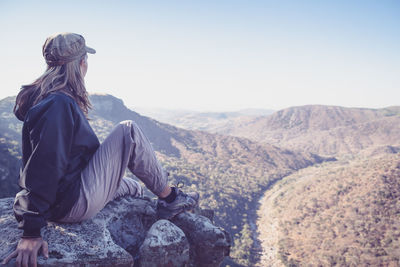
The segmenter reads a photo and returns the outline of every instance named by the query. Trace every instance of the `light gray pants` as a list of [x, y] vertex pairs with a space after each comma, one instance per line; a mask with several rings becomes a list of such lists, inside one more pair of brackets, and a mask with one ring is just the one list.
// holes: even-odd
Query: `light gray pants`
[[145, 184], [148, 189], [158, 196], [164, 190], [167, 185], [167, 174], [163, 169], [157, 159], [153, 149], [149, 141], [137, 125], [132, 121], [123, 121], [117, 125], [109, 135], [99, 147], [81, 174], [82, 185], [80, 191], [80, 195], [77, 201], [70, 211], [64, 218], [58, 221], [65, 222], [79, 222], [93, 217], [110, 201], [118, 197], [126, 195], [139, 196], [143, 196], [143, 190], [139, 183], [132, 179], [127, 177], [123, 177], [126, 169], [127, 168]]

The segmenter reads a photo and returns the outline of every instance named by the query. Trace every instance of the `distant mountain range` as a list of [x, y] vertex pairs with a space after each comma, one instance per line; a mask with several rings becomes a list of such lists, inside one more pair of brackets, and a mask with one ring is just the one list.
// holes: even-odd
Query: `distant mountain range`
[[182, 128], [192, 130], [200, 130], [212, 133], [223, 132], [225, 128], [229, 127], [232, 124], [236, 124], [248, 119], [253, 118], [270, 115], [274, 112], [273, 110], [263, 109], [245, 109], [232, 112], [198, 112], [186, 110], [156, 109], [146, 108], [136, 108], [134, 109], [142, 114], [153, 118], [159, 121], [173, 125]]
[[149, 109], [144, 111], [151, 116], [169, 124], [188, 129], [199, 130], [233, 136], [244, 137], [257, 142], [271, 144], [294, 150], [306, 151], [327, 156], [333, 156], [345, 153], [355, 153], [373, 146], [397, 144], [400, 136], [400, 106], [396, 106], [379, 109], [355, 108], [348, 108], [336, 106], [308, 105], [289, 108], [277, 111], [267, 110], [245, 110], [236, 112], [202, 113], [189, 111]]
[[380, 109], [344, 108], [345, 107], [331, 106], [310, 105], [310, 106], [293, 107], [278, 111], [269, 116], [253, 118], [248, 119], [239, 123], [233, 122], [230, 126], [220, 130], [219, 133], [224, 134], [248, 138], [256, 142], [272, 144], [294, 150], [306, 151], [327, 156], [334, 156], [346, 153], [355, 153], [373, 146], [394, 145], [399, 144], [400, 136], [400, 107], [392, 107]]

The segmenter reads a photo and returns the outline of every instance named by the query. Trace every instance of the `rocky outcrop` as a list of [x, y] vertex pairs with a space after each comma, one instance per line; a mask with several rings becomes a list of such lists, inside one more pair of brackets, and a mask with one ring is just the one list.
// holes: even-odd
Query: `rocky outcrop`
[[173, 219], [173, 222], [184, 231], [189, 240], [191, 247], [191, 257], [195, 263], [205, 266], [211, 267], [214, 266], [218, 266], [221, 261], [227, 253], [227, 244], [231, 241], [226, 239], [230, 237], [226, 232], [212, 224], [210, 220], [203, 216], [199, 216], [191, 213], [185, 213]]
[[140, 248], [140, 253], [141, 258], [140, 263], [142, 267], [165, 266], [185, 266], [189, 261], [189, 243], [183, 231], [172, 223], [166, 220], [160, 220], [154, 223], [148, 232], [144, 241]]
[[[147, 198], [135, 198], [127, 197], [111, 202], [98, 214], [93, 219], [74, 224], [64, 224], [49, 222], [47, 226], [42, 229], [42, 237], [49, 242], [49, 258], [38, 257], [38, 265], [43, 266], [170, 266], [218, 266], [229, 253], [231, 243], [229, 234], [222, 229], [215, 226], [210, 219], [199, 214], [206, 214], [199, 210], [195, 213], [183, 213], [175, 217], [172, 222], [164, 220], [157, 220], [157, 216], [154, 201]], [[21, 234], [12, 212], [13, 198], [0, 199], [0, 260], [4, 259], [16, 246]], [[13, 260], [6, 266], [15, 266], [15, 260]]]

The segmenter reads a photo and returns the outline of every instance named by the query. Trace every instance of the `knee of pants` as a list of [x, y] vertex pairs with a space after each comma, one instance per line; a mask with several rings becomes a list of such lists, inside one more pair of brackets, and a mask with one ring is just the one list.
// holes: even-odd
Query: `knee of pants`
[[125, 128], [130, 131], [132, 128], [135, 131], [139, 130], [140, 128], [137, 124], [137, 123], [132, 120], [125, 120], [120, 122], [119, 122], [118, 126], [121, 127]]
[[120, 121], [118, 125], [117, 126], [119, 127], [128, 128], [132, 127], [133, 124], [135, 124], [134, 121], [130, 120], [123, 120], [125, 121]]

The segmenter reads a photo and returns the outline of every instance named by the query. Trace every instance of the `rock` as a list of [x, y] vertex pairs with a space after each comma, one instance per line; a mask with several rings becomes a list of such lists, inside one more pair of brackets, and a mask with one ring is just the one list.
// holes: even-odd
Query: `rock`
[[[120, 228], [118, 224], [112, 225], [113, 221], [117, 220], [122, 216], [127, 215], [130, 206], [146, 200], [137, 199], [130, 205], [121, 205], [114, 213], [112, 205], [108, 205], [105, 209], [94, 218], [81, 223], [69, 224], [64, 224], [48, 223], [48, 226], [42, 229], [42, 236], [49, 244], [49, 259], [46, 260], [42, 257], [38, 257], [38, 265], [47, 266], [133, 266], [133, 257], [121, 246], [113, 239], [112, 233]], [[21, 235], [21, 230], [17, 229], [17, 224], [12, 211], [13, 198], [0, 199], [0, 228], [6, 230], [0, 233], [0, 260], [4, 259], [10, 252], [14, 250]], [[138, 243], [142, 241], [139, 234], [135, 241]], [[15, 259], [8, 264], [8, 266], [15, 266]], [[142, 228], [140, 223], [135, 226], [135, 228]], [[137, 216], [140, 217], [141, 213], [140, 209]], [[142, 238], [144, 240], [144, 233]]]
[[157, 221], [156, 206], [154, 202], [147, 198], [135, 198], [125, 197], [109, 203], [93, 220], [93, 221], [98, 223], [107, 222], [105, 226], [110, 233], [115, 243], [117, 244], [127, 251], [132, 255], [137, 255], [141, 244], [144, 240], [146, 233], [152, 225]]
[[[158, 266], [149, 264], [156, 258], [164, 260], [166, 266], [185, 266], [188, 261], [191, 266], [218, 266], [229, 253], [230, 237], [221, 229], [213, 225], [210, 220], [200, 215], [189, 213], [181, 214], [174, 219], [173, 223], [163, 220], [157, 221], [156, 206], [154, 201], [148, 198], [136, 198], [126, 197], [111, 202], [98, 214], [92, 219], [84, 222], [72, 224], [65, 224], [49, 222], [47, 226], [42, 229], [42, 236], [49, 244], [49, 259], [45, 260], [42, 256], [38, 256], [38, 265], [46, 266], [134, 266]], [[14, 250], [23, 232], [17, 228], [17, 224], [12, 211], [13, 198], [0, 199], [0, 262]], [[14, 258], [7, 266], [16, 266]]]
[[180, 266], [185, 266], [189, 261], [189, 243], [183, 231], [167, 220], [159, 220], [150, 228], [144, 241], [140, 248], [140, 266], [145, 267]]
[[215, 226], [208, 218], [191, 213], [181, 213], [172, 220], [173, 223], [183, 230], [189, 241], [191, 249], [191, 264], [195, 266], [205, 266], [203, 267], [219, 266], [223, 259], [229, 255], [231, 244], [231, 239], [229, 234], [221, 228]]

